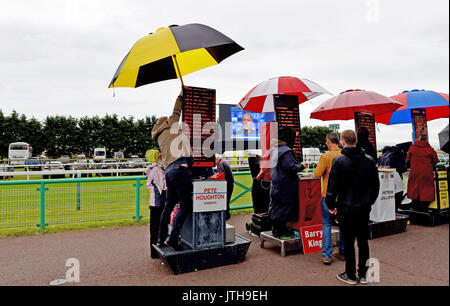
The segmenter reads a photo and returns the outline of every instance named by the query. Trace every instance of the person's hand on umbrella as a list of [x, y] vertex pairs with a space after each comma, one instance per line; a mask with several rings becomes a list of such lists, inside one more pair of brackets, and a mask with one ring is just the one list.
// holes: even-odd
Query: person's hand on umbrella
[[337, 215], [337, 208], [336, 208], [332, 210], [329, 210], [330, 214], [335, 215]]

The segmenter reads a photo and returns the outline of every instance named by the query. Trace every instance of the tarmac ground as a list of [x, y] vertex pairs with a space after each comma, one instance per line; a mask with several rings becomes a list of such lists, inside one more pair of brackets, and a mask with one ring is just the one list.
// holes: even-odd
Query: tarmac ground
[[[149, 255], [149, 226], [135, 226], [110, 229], [90, 230], [0, 239], [0, 286], [46, 286], [53, 280], [64, 279], [69, 268], [65, 265], [68, 258], [76, 258], [79, 262], [80, 280], [62, 285], [127, 286], [336, 286], [347, 285], [336, 279], [336, 274], [344, 271], [344, 262], [334, 259], [331, 265], [327, 266], [321, 263], [321, 253], [317, 253], [305, 255], [301, 253], [289, 253], [284, 257], [280, 257], [280, 248], [266, 243], [264, 249], [260, 247], [260, 238], [250, 235], [245, 228], [245, 222], [251, 219], [250, 214], [234, 215], [228, 222], [235, 226], [236, 233], [252, 241], [244, 262], [200, 271], [175, 275], [160, 259], [151, 259]], [[369, 240], [370, 257], [379, 260], [380, 282], [372, 282], [366, 286], [449, 286], [449, 224], [431, 227], [410, 224], [404, 233], [397, 234]]]

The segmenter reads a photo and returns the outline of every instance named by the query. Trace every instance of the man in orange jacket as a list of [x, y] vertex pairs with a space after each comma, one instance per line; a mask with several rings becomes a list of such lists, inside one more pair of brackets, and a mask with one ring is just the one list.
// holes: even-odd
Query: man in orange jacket
[[[329, 265], [332, 261], [332, 252], [333, 250], [331, 233], [332, 217], [327, 206], [326, 207], [325, 200], [329, 176], [331, 169], [333, 159], [341, 154], [341, 150], [339, 147], [339, 138], [336, 132], [331, 132], [326, 137], [326, 144], [329, 151], [322, 155], [314, 172], [315, 177], [322, 177], [323, 181], [322, 198], [321, 202], [322, 212], [323, 235], [322, 252], [322, 263]], [[339, 253], [334, 256], [340, 258], [344, 258], [343, 249], [343, 241], [339, 240]]]

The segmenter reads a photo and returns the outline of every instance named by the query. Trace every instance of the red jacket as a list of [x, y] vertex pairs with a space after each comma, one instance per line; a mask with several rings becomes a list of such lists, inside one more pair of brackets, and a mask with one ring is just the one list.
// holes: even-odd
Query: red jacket
[[411, 165], [410, 170], [407, 193], [409, 199], [416, 200], [427, 202], [433, 202], [435, 199], [434, 167], [434, 165], [439, 161], [436, 153], [429, 143], [418, 139], [410, 148], [407, 154], [407, 158], [410, 162]]

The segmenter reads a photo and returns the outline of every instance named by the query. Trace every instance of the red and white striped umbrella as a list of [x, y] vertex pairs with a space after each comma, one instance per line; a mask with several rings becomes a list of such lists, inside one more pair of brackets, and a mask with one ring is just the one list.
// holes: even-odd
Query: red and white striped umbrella
[[295, 95], [299, 97], [299, 104], [325, 93], [332, 95], [325, 89], [312, 81], [305, 79], [301, 79], [294, 77], [287, 76], [285, 77], [279, 77], [270, 79], [262, 82], [249, 91], [237, 105], [239, 107], [244, 110], [261, 113], [274, 112], [273, 101], [273, 95], [278, 94]]

